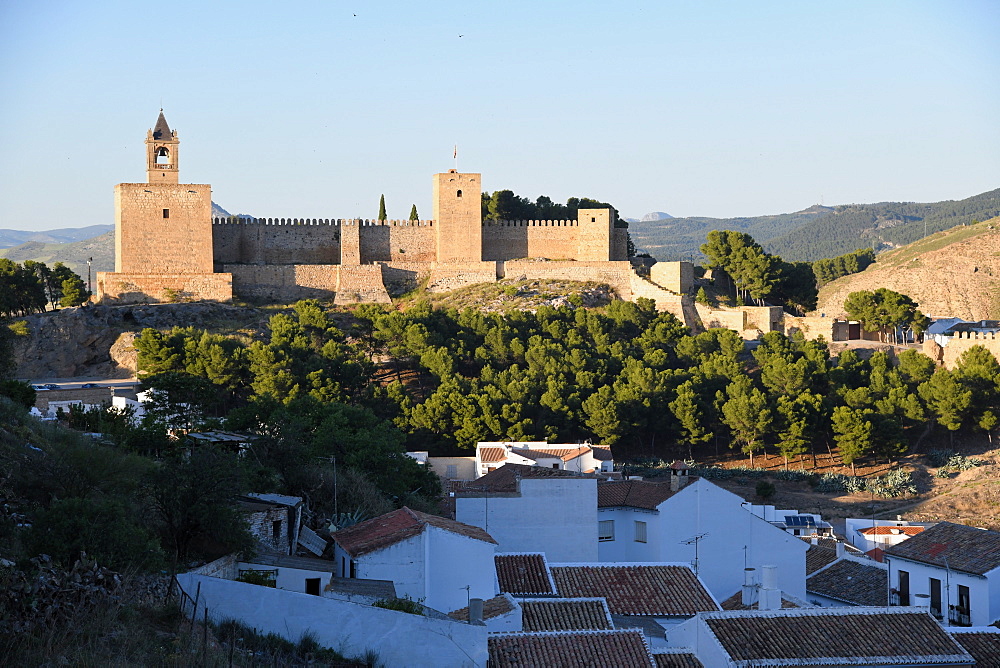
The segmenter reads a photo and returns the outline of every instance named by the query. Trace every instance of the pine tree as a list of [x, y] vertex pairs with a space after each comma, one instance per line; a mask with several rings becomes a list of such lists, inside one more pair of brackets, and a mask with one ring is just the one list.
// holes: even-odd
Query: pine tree
[[382, 194], [380, 198], [378, 218], [379, 221], [385, 221], [387, 218], [384, 194]]
[[416, 206], [414, 203], [411, 208], [411, 211], [409, 215], [409, 221], [418, 221], [419, 219]]

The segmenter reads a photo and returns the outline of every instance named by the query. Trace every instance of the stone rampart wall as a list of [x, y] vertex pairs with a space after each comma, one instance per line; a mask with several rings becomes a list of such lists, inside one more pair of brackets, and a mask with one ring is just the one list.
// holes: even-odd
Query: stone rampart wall
[[651, 299], [656, 303], [657, 310], [672, 313], [688, 327], [697, 328], [698, 324], [698, 315], [693, 306], [693, 301], [689, 296], [685, 296], [666, 290], [660, 286], [633, 273], [631, 279], [632, 299], [646, 298]]
[[789, 336], [800, 331], [807, 340], [814, 340], [821, 337], [828, 342], [833, 342], [847, 340], [848, 336], [847, 323], [830, 317], [822, 316], [812, 316], [798, 317], [786, 313], [783, 317], [785, 334]]
[[115, 186], [116, 246], [116, 271], [124, 273], [204, 273], [213, 271], [211, 239], [211, 187], [206, 184], [146, 184], [122, 183]]
[[232, 300], [234, 279], [231, 273], [152, 274], [105, 272], [98, 272], [96, 279], [96, 299], [102, 302], [131, 303], [147, 303], [169, 301], [209, 300], [227, 302]]
[[628, 229], [622, 228], [613, 228], [612, 235], [611, 260], [615, 261], [628, 260]]
[[427, 290], [433, 292], [441, 292], [453, 290], [483, 282], [493, 283], [497, 281], [499, 271], [497, 262], [437, 262], [433, 263], [428, 281]]
[[262, 299], [283, 303], [290, 303], [303, 299], [332, 299], [338, 304], [365, 302], [389, 303], [390, 299], [382, 282], [382, 268], [378, 264], [349, 266], [328, 264], [324, 265], [225, 265], [224, 269], [233, 275], [233, 292], [240, 297]]
[[382, 270], [382, 282], [390, 296], [399, 296], [418, 287], [422, 281], [430, 276], [432, 264], [425, 262], [392, 262], [390, 263], [380, 263]]
[[232, 264], [353, 264], [380, 261], [434, 261], [436, 254], [433, 221], [345, 219], [296, 219], [274, 218], [242, 219], [214, 218], [212, 228], [215, 266]]
[[391, 303], [391, 300], [383, 284], [382, 269], [381, 265], [340, 266], [337, 272], [338, 278], [336, 295], [334, 303], [340, 305], [358, 303]]
[[482, 260], [512, 260], [528, 258], [546, 258], [558, 260], [571, 260], [576, 258], [579, 244], [579, 228], [575, 221], [562, 220], [558, 221], [498, 221], [483, 225], [482, 234]]
[[[977, 345], [985, 347], [1000, 362], [1000, 336], [994, 333], [974, 332], [959, 332], [954, 335], [943, 348], [938, 347], [941, 352], [935, 358], [944, 364], [946, 368], [953, 369], [964, 352]], [[925, 345], [925, 353], [929, 347]]]

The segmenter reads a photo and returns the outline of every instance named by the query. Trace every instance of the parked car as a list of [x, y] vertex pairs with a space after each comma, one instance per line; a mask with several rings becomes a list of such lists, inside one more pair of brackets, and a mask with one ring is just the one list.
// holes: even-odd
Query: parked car
[[86, 383], [81, 386], [81, 389], [87, 389], [101, 387], [96, 383]]
[[44, 391], [48, 389], [50, 389], [49, 388], [43, 385], [33, 385], [30, 387], [36, 391]]
[[61, 389], [59, 385], [53, 384], [45, 384], [43, 387], [48, 390], [56, 390]]

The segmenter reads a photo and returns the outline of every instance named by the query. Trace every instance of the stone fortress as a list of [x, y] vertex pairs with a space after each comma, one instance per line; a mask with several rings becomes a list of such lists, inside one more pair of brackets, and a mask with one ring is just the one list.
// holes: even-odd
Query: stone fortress
[[121, 183], [115, 187], [116, 271], [97, 273], [96, 300], [125, 303], [200, 299], [230, 301], [234, 296], [288, 302], [304, 298], [328, 299], [337, 304], [390, 301], [390, 296], [420, 286], [437, 291], [511, 278], [593, 281], [611, 285], [623, 299], [654, 298], [661, 310], [670, 310], [690, 324], [697, 318], [690, 295], [693, 277], [691, 263], [656, 263], [647, 278], [637, 275], [627, 255], [627, 228], [617, 227], [611, 209], [580, 209], [575, 220], [517, 221], [483, 221], [481, 210], [482, 175], [452, 171], [433, 176], [433, 219], [417, 221], [212, 217], [211, 185], [179, 182], [179, 138], [161, 113], [146, 138], [147, 183]]

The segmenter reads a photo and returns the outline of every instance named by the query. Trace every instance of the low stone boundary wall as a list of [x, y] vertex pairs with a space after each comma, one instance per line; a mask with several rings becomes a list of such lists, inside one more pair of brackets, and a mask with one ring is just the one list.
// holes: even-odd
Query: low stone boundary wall
[[227, 302], [233, 299], [233, 276], [229, 273], [165, 274], [149, 274], [106, 272], [98, 272], [96, 282], [96, 298], [98, 302], [131, 303], [141, 303], [204, 300]]

